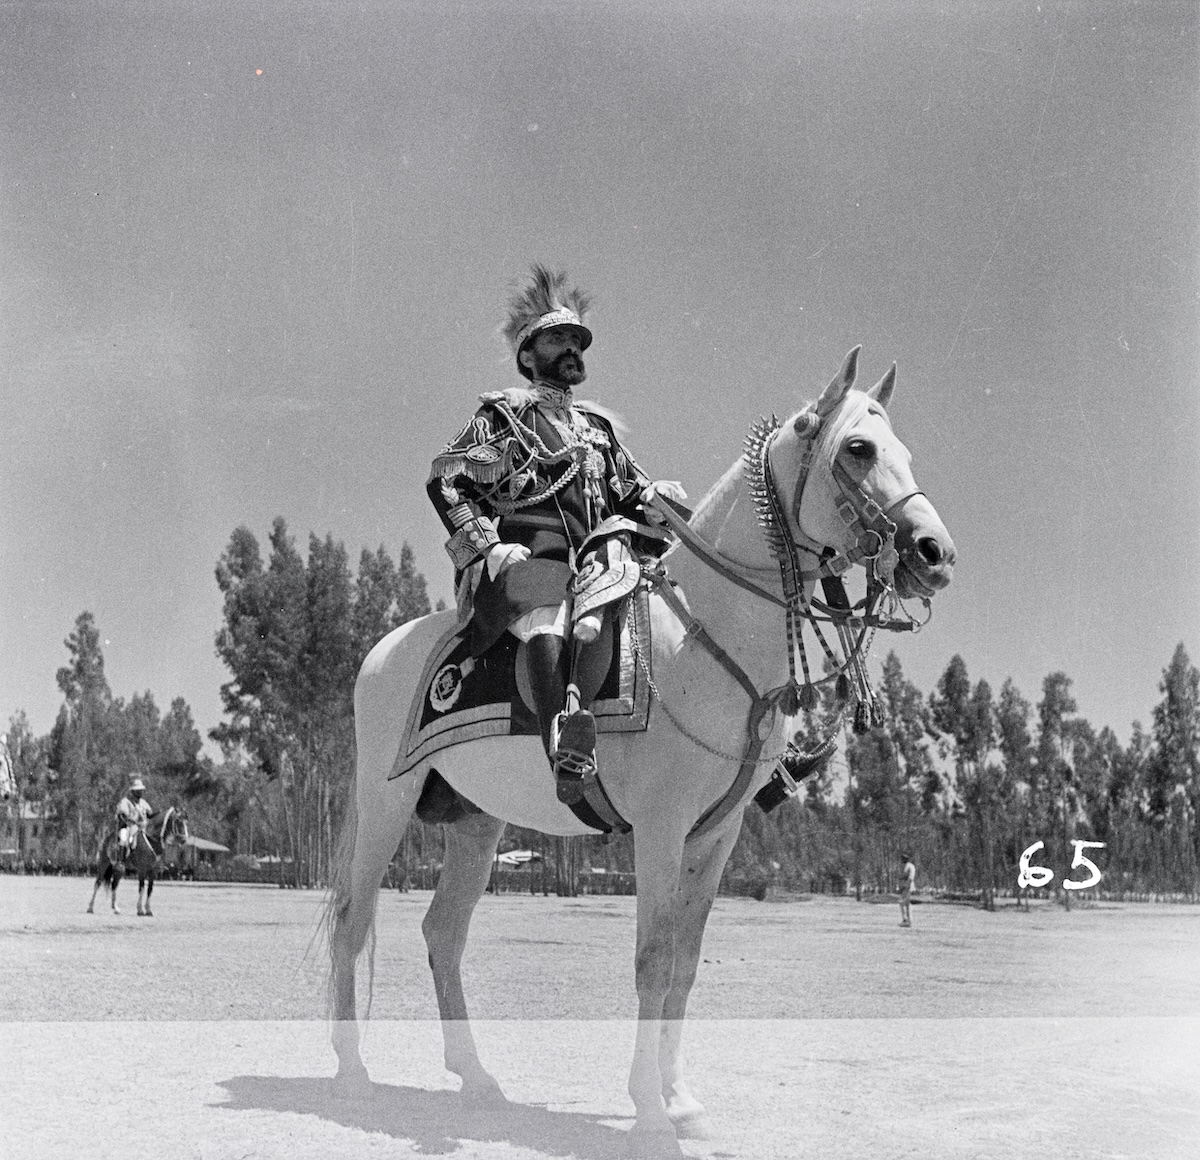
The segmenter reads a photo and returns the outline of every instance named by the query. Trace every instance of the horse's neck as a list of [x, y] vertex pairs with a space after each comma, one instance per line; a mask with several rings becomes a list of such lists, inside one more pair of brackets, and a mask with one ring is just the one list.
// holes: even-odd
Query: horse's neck
[[[761, 691], [782, 682], [787, 670], [783, 612], [779, 605], [741, 588], [683, 546], [673, 549], [668, 560], [669, 573], [682, 589], [691, 613], [700, 620], [713, 638], [735, 658]], [[783, 594], [778, 566], [768, 551], [739, 460], [700, 502], [690, 525], [692, 530], [714, 549], [728, 568], [777, 598]]]
[[736, 571], [770, 590], [778, 579], [778, 568], [769, 553], [756, 516], [753, 499], [745, 485], [743, 461], [738, 460], [700, 501], [690, 526], [695, 533], [713, 547], [726, 563]]

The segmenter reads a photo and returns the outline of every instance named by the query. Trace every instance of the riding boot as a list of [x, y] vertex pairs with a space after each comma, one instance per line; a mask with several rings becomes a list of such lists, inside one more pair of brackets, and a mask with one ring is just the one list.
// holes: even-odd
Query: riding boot
[[567, 653], [563, 638], [548, 634], [539, 634], [530, 638], [526, 645], [532, 698], [545, 751], [552, 761], [555, 724], [564, 704], [567, 675], [566, 663]]
[[582, 707], [567, 715], [564, 710], [567, 689], [569, 649], [561, 638], [548, 634], [539, 634], [528, 641], [530, 685], [543, 743], [555, 775], [557, 793], [560, 799], [570, 805], [582, 798], [582, 781], [586, 774], [595, 772], [595, 722], [591, 713]]

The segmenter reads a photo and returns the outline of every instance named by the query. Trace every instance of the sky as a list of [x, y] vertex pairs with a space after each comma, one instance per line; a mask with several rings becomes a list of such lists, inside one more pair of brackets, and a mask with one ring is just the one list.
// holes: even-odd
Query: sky
[[0, 724], [23, 710], [36, 734], [50, 730], [62, 699], [54, 679], [77, 615], [95, 615], [113, 693], [186, 699], [203, 734], [220, 721], [216, 562], [239, 525], [265, 540], [281, 515], [305, 551], [310, 533], [344, 542], [354, 564], [363, 548], [412, 546], [433, 598], [451, 596], [444, 533], [423, 492], [430, 460], [468, 417], [477, 395], [517, 381], [497, 332], [509, 286], [535, 259], [566, 270], [595, 297], [585, 394], [624, 414], [630, 447], [652, 477], [681, 479], [696, 501], [737, 457], [752, 419], [789, 413], [820, 391], [856, 343], [867, 382], [899, 363], [892, 420], [959, 551], [956, 575], [922, 634], [875, 640], [873, 667], [894, 647], [909, 678], [928, 693], [955, 653], [996, 692], [1007, 677], [1035, 704], [1047, 673], [1066, 671], [1081, 714], [1127, 741], [1133, 720], [1148, 724], [1162, 674], [1178, 642], [1200, 663], [1200, 269], [1200, 10], [1191, 0], [1013, 3], [671, 0], [160, 4], [0, 3]]

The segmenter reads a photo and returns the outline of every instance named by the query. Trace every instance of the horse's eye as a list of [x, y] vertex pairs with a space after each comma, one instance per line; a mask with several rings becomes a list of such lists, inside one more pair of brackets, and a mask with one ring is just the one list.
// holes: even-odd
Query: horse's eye
[[856, 459], [865, 461], [875, 458], [876, 448], [871, 441], [863, 439], [852, 439], [846, 443], [846, 451]]

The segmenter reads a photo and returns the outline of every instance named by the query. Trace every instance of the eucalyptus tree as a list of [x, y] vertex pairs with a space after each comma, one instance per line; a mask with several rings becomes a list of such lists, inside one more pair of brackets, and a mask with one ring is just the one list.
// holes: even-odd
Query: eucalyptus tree
[[932, 724], [952, 745], [956, 775], [956, 788], [967, 818], [969, 855], [967, 859], [968, 871], [979, 885], [984, 907], [994, 909], [995, 872], [994, 861], [994, 818], [998, 802], [1000, 775], [997, 768], [987, 760], [997, 738], [996, 717], [990, 685], [982, 679], [972, 689], [964, 660], [955, 654], [930, 697]]
[[1029, 725], [1033, 707], [1010, 678], [1006, 678], [1001, 688], [996, 707], [997, 746], [1001, 755], [999, 794], [999, 816], [1003, 819], [1004, 831], [1001, 842], [1006, 867], [1015, 883], [1019, 854], [1039, 837], [1033, 813], [1033, 740]]
[[1200, 887], [1200, 833], [1196, 824], [1200, 811], [1200, 673], [1191, 662], [1181, 642], [1176, 648], [1159, 684], [1162, 699], [1153, 710], [1152, 745], [1145, 773], [1149, 815], [1162, 832], [1169, 860], [1168, 871], [1173, 880], [1172, 889], [1182, 889], [1195, 894]]
[[412, 616], [429, 611], [424, 578], [415, 571], [411, 550], [404, 544], [399, 570], [383, 548], [361, 554], [358, 577], [352, 578], [343, 544], [310, 533], [307, 562], [301, 557], [282, 517], [275, 519], [269, 536], [270, 556], [265, 565], [255, 536], [244, 526], [235, 530], [217, 565], [216, 578], [224, 598], [224, 623], [216, 638], [217, 652], [232, 674], [220, 689], [226, 720], [210, 733], [228, 752], [242, 747], [264, 773], [269, 787], [255, 797], [276, 833], [278, 852], [290, 859], [292, 885], [311, 885], [324, 880], [332, 853], [332, 837], [343, 805], [342, 790], [353, 762], [353, 687], [358, 666], [375, 639]]
[[99, 631], [92, 614], [86, 611], [77, 616], [73, 630], [63, 642], [69, 654], [68, 663], [57, 670], [56, 681], [64, 699], [51, 732], [49, 765], [55, 777], [51, 803], [64, 829], [69, 832], [74, 858], [85, 859], [94, 839], [103, 800], [94, 787], [107, 781], [113, 697], [106, 675]]
[[[1063, 671], [1054, 671], [1043, 679], [1042, 698], [1037, 705], [1038, 724], [1034, 766], [1036, 776], [1035, 817], [1045, 832], [1038, 839], [1046, 841], [1048, 864], [1056, 870], [1055, 887], [1059, 889], [1071, 870], [1066, 852], [1078, 819], [1079, 800], [1072, 762], [1072, 740], [1075, 731], [1070, 717], [1077, 711], [1077, 704], [1070, 691], [1073, 682]], [[1063, 900], [1069, 909], [1071, 892], [1063, 889]]]

